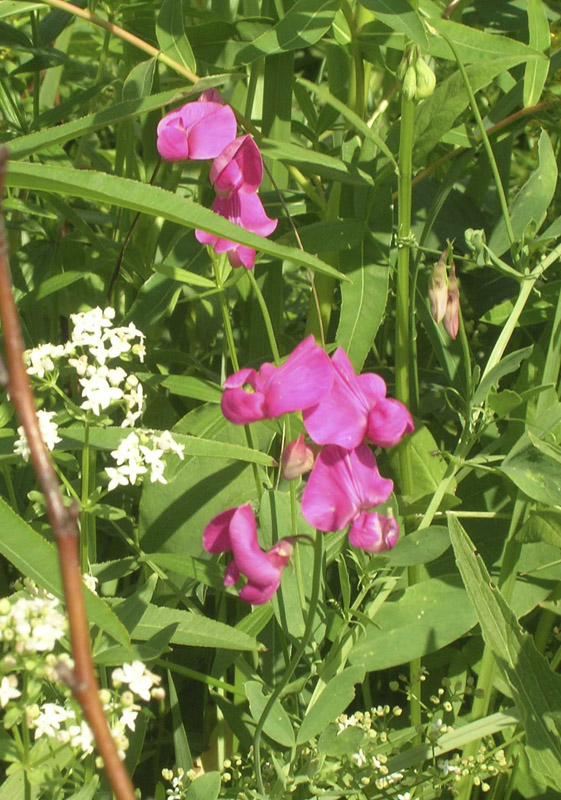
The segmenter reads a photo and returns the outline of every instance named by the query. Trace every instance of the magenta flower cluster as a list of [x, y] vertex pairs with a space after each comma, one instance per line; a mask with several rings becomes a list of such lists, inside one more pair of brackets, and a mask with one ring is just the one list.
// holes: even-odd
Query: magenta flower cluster
[[[212, 89], [204, 92], [196, 102], [191, 102], [168, 114], [160, 121], [157, 130], [157, 148], [163, 159], [169, 161], [214, 159], [210, 172], [210, 180], [216, 192], [216, 196], [212, 206], [213, 211], [248, 231], [264, 236], [270, 235], [276, 229], [277, 221], [268, 217], [257, 193], [263, 177], [263, 162], [258, 148], [251, 136], [247, 135], [236, 137], [237, 125], [234, 113], [228, 105], [223, 104], [218, 92]], [[217, 254], [227, 253], [231, 266], [253, 269], [256, 253], [254, 249], [197, 229], [195, 233], [199, 243], [212, 246]]]
[[[393, 482], [380, 476], [375, 457], [367, 443], [382, 447], [397, 445], [404, 435], [413, 431], [413, 423], [410, 413], [402, 403], [386, 396], [386, 384], [380, 376], [373, 373], [357, 375], [345, 351], [339, 347], [330, 359], [310, 335], [299, 344], [280, 367], [265, 362], [259, 370], [244, 368], [226, 379], [221, 404], [223, 415], [234, 424], [245, 424], [297, 411], [301, 411], [306, 432], [314, 444], [323, 446], [314, 462], [314, 452], [301, 435], [285, 449], [282, 458], [283, 475], [289, 480], [311, 470], [302, 498], [302, 514], [310, 525], [321, 531], [338, 531], [350, 525], [349, 540], [352, 546], [374, 553], [391, 549], [397, 541], [399, 530], [395, 518], [378, 513], [374, 508], [387, 501], [393, 489]], [[241, 598], [253, 604], [263, 603], [270, 599], [279, 586], [283, 569], [291, 555], [293, 538], [281, 539], [268, 553], [259, 548], [255, 517], [249, 505], [223, 511], [206, 526], [203, 536], [203, 547], [213, 553], [232, 551], [233, 559], [226, 571], [225, 585], [233, 585], [242, 574], [248, 581], [239, 594]]]

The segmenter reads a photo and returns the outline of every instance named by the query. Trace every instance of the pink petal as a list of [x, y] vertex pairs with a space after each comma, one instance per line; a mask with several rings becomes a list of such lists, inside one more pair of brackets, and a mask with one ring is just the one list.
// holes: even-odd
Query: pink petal
[[[275, 553], [266, 553], [260, 548], [257, 538], [257, 528], [254, 514], [250, 506], [246, 505], [238, 508], [232, 518], [230, 526], [230, 538], [234, 560], [239, 571], [248, 578], [248, 582], [259, 587], [264, 587], [276, 582], [278, 586], [283, 565], [282, 558]], [[293, 550], [289, 542], [290, 548], [290, 552]], [[288, 555], [284, 563], [288, 560]]]
[[232, 549], [229, 533], [230, 523], [238, 507], [226, 510], [217, 515], [208, 523], [203, 532], [203, 545], [204, 549], [211, 553], [221, 553]]
[[414, 426], [410, 411], [399, 401], [392, 398], [384, 398], [377, 403], [371, 411], [368, 418], [367, 437], [373, 444], [382, 447], [391, 447], [397, 444], [405, 434], [413, 432]]
[[210, 245], [215, 246], [218, 241], [218, 237], [212, 234], [196, 229], [195, 232], [195, 236], [197, 240], [200, 243], [204, 245]]
[[157, 149], [163, 159], [169, 161], [186, 160], [189, 156], [188, 143], [186, 131], [170, 123], [164, 117], [158, 126]]
[[231, 561], [228, 565], [226, 569], [224, 578], [223, 582], [224, 586], [231, 586], [238, 582], [240, 575], [239, 570], [235, 562], [236, 561]]
[[245, 193], [256, 192], [261, 183], [263, 174], [263, 167], [261, 155], [257, 146], [250, 135], [244, 135], [229, 143], [213, 162], [210, 172], [210, 179], [217, 193], [227, 196], [234, 191]]
[[264, 384], [258, 373], [254, 369], [245, 368], [228, 377], [224, 384], [225, 388], [221, 400], [221, 408], [224, 415], [229, 421], [235, 424], [245, 424], [266, 418]]
[[189, 159], [208, 159], [217, 157], [226, 146], [236, 135], [237, 123], [233, 112], [230, 106], [212, 102], [195, 102], [183, 107], [182, 112], [182, 120], [185, 127], [188, 131], [189, 153]]
[[[288, 412], [305, 409], [318, 403], [329, 391], [332, 381], [332, 370], [328, 356], [315, 342], [313, 335], [310, 335], [299, 344], [283, 364], [273, 372], [269, 374], [265, 391], [267, 412], [269, 417], [275, 417]], [[261, 369], [262, 375], [265, 365]]]
[[224, 101], [218, 90], [214, 88], [210, 88], [203, 91], [199, 97], [197, 98], [197, 102], [212, 102], [222, 104], [224, 103]]
[[340, 347], [331, 358], [333, 377], [331, 389], [318, 405], [304, 410], [303, 415], [305, 427], [312, 440], [318, 444], [335, 444], [348, 449], [356, 447], [363, 441], [367, 424], [368, 402], [358, 383], [353, 367], [344, 350]]
[[269, 218], [265, 212], [263, 205], [258, 195], [254, 193], [252, 194], [239, 194], [239, 224], [247, 230], [265, 237], [269, 236], [277, 228], [278, 220]]
[[328, 445], [319, 454], [303, 494], [302, 503], [302, 512], [308, 523], [322, 531], [335, 531], [343, 528], [352, 521], [363, 511], [387, 500], [393, 488], [393, 482], [380, 476], [373, 454], [366, 445], [362, 444], [351, 452], [335, 445]]
[[277, 590], [280, 584], [280, 573], [279, 575], [279, 579], [263, 587], [256, 586], [250, 583], [246, 584], [240, 591], [239, 596], [242, 600], [253, 605], [262, 605], [270, 600]]
[[369, 553], [376, 553], [385, 551], [394, 547], [399, 535], [399, 527], [394, 517], [389, 517], [375, 513], [362, 513], [352, 524], [349, 534], [349, 540], [352, 546], [362, 549]]
[[256, 251], [253, 249], [239, 244], [235, 249], [230, 250], [228, 253], [228, 260], [233, 268], [238, 268], [242, 266], [248, 269], [252, 269], [254, 266], [256, 255]]

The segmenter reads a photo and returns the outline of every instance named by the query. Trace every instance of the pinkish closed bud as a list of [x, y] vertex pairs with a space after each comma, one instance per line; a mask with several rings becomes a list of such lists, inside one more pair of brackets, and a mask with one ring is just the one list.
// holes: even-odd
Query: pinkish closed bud
[[443, 323], [445, 329], [452, 339], [456, 339], [459, 327], [459, 283], [456, 277], [454, 264], [452, 264], [451, 273], [448, 283], [447, 302]]
[[281, 460], [283, 477], [287, 480], [292, 480], [308, 472], [312, 469], [314, 462], [314, 454], [312, 448], [305, 443], [303, 434], [300, 434], [297, 439], [289, 443], [282, 453]]
[[434, 267], [429, 282], [428, 294], [430, 305], [431, 315], [437, 324], [441, 322], [445, 317], [448, 295], [448, 281], [446, 263], [447, 249], [442, 254], [438, 262]]

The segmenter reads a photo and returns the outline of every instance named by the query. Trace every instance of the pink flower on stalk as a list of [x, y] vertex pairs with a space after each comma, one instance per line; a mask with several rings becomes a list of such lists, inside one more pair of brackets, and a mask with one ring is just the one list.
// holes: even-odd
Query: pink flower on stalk
[[228, 197], [234, 192], [245, 194], [253, 193], [257, 191], [262, 181], [263, 175], [263, 163], [259, 149], [250, 135], [245, 135], [235, 139], [226, 146], [213, 162], [210, 171], [210, 180], [214, 187], [217, 194], [221, 197]]
[[224, 586], [234, 585], [242, 574], [248, 581], [239, 592], [240, 599], [253, 605], [263, 604], [270, 600], [280, 585], [282, 571], [288, 562], [293, 552], [293, 546], [290, 539], [281, 539], [268, 551], [264, 551], [260, 548], [257, 537], [257, 527], [255, 517], [250, 506], [246, 504], [223, 512], [212, 519], [203, 531], [203, 546], [209, 553], [219, 553], [232, 550], [233, 559], [227, 567], [224, 580]]
[[[269, 218], [266, 214], [260, 199], [256, 193], [246, 194], [234, 192], [228, 197], [216, 196], [212, 206], [213, 211], [246, 230], [266, 237], [275, 230], [278, 221]], [[213, 246], [216, 253], [222, 253], [227, 252], [230, 263], [234, 268], [242, 266], [248, 269], [253, 269], [256, 253], [254, 249], [237, 243], [196, 229], [195, 234], [198, 241], [202, 244]]]
[[202, 100], [189, 103], [165, 115], [160, 121], [157, 128], [157, 148], [164, 161], [174, 161], [188, 159], [197, 160], [215, 158], [235, 138], [237, 125], [235, 116], [230, 106], [212, 101]]
[[314, 407], [305, 409], [303, 414], [305, 427], [312, 440], [319, 444], [334, 444], [349, 449], [355, 448], [365, 439], [380, 447], [388, 447], [396, 445], [405, 434], [412, 432], [414, 428], [411, 416], [407, 408], [398, 400], [386, 397], [386, 383], [378, 374], [368, 373], [357, 376], [347, 355], [342, 348], [338, 348], [332, 357], [333, 381], [330, 392]]
[[379, 552], [393, 547], [398, 537], [397, 522], [368, 510], [388, 500], [394, 483], [379, 474], [374, 456], [367, 445], [361, 444], [351, 451], [336, 445], [328, 445], [320, 452], [302, 497], [302, 514], [309, 524], [322, 531], [338, 531], [351, 524], [349, 538], [352, 545], [364, 549], [368, 552]]
[[222, 412], [227, 419], [236, 424], [245, 424], [268, 418], [273, 418], [289, 412], [305, 409], [318, 403], [330, 389], [332, 380], [332, 371], [328, 356], [315, 342], [312, 334], [299, 344], [279, 368], [269, 363], [264, 363], [258, 372], [250, 368], [243, 369], [226, 378], [221, 403]]
[[299, 434], [298, 438], [288, 444], [283, 451], [281, 456], [282, 472], [284, 479], [288, 480], [292, 480], [308, 472], [312, 469], [314, 462], [314, 453], [311, 447], [305, 443], [303, 434]]

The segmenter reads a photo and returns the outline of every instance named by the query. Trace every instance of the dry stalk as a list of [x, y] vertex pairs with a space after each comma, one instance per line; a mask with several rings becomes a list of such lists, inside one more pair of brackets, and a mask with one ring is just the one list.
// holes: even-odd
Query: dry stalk
[[18, 313], [13, 297], [2, 206], [4, 194], [4, 180], [8, 159], [8, 150], [3, 146], [0, 150], [0, 317], [4, 338], [9, 393], [29, 444], [31, 460], [39, 486], [45, 497], [47, 511], [57, 545], [69, 627], [74, 671], [68, 678], [68, 682], [94, 735], [98, 753], [102, 757], [107, 776], [117, 800], [134, 800], [135, 796], [131, 780], [119, 756], [99, 697], [91, 650], [79, 556], [79, 536], [75, 512], [65, 507], [51, 460], [41, 436], [34, 400], [23, 357], [24, 349]]

